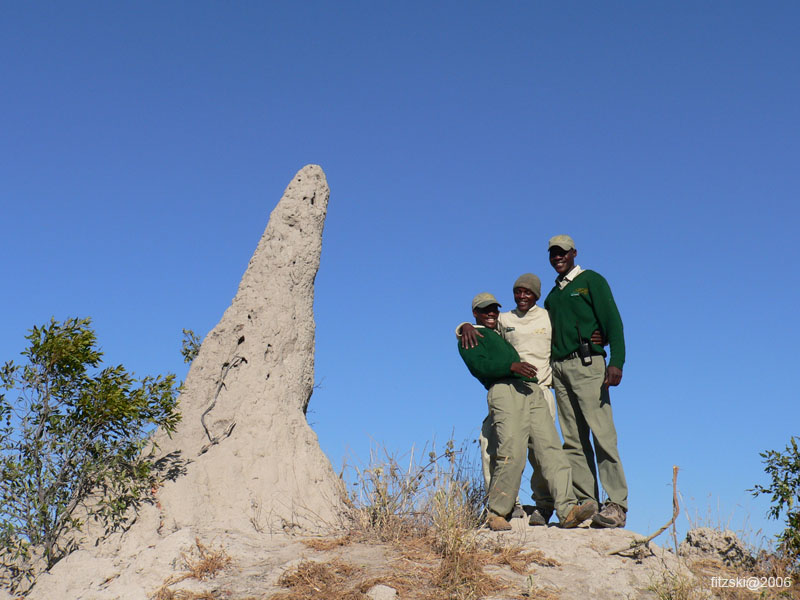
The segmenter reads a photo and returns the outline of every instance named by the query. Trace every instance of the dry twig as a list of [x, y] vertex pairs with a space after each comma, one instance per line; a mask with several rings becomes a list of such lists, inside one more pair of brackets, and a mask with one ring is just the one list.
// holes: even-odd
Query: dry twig
[[673, 525], [679, 513], [679, 506], [677, 494], [677, 478], [679, 467], [673, 465], [673, 512], [671, 520], [657, 531], [646, 538], [637, 539], [633, 539], [628, 546], [609, 552], [608, 555], [616, 555], [625, 552], [631, 552], [634, 557], [640, 559], [644, 557], [645, 547], [652, 555], [652, 551], [649, 546], [649, 542], [662, 533], [669, 527]]

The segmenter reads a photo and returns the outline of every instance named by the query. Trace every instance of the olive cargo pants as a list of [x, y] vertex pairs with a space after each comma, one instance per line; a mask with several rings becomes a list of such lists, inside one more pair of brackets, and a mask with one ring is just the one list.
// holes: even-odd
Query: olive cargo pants
[[517, 379], [505, 379], [492, 385], [487, 397], [496, 449], [492, 458], [494, 463], [488, 496], [488, 505], [491, 512], [505, 517], [512, 511], [518, 492], [528, 448], [532, 449], [554, 501], [554, 507], [559, 519], [563, 520], [576, 503], [569, 463], [561, 447], [561, 441], [555, 429], [551, 414], [541, 389], [535, 384], [529, 384]]
[[[528, 461], [534, 467], [530, 482], [532, 493], [532, 498], [536, 507], [550, 511], [554, 510], [554, 501], [547, 483], [542, 474], [541, 468], [533, 450], [528, 448]], [[487, 415], [482, 424], [479, 436], [479, 444], [481, 455], [483, 476], [486, 490], [490, 489], [491, 473], [493, 466], [492, 459], [496, 449], [496, 442], [493, 438], [493, 427], [491, 415]], [[550, 387], [539, 384], [554, 423], [556, 414], [554, 397]]]
[[[602, 385], [605, 377], [605, 363], [602, 356], [593, 356], [591, 366], [583, 366], [580, 357], [552, 362], [553, 381], [564, 443], [563, 447], [572, 469], [572, 477], [576, 496], [581, 503], [587, 500], [599, 501], [597, 473], [609, 500], [627, 510], [628, 489], [618, 450], [617, 438], [608, 389]], [[594, 446], [590, 439], [590, 432], [593, 437]]]

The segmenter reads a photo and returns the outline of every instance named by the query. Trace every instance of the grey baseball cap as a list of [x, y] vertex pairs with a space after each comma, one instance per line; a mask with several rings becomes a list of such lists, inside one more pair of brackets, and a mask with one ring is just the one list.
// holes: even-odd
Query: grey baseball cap
[[527, 289], [533, 292], [538, 298], [541, 297], [541, 281], [537, 275], [530, 273], [526, 273], [517, 278], [512, 289], [520, 287]]
[[549, 241], [548, 246], [548, 250], [555, 246], [559, 247], [565, 250], [575, 249], [575, 244], [573, 239], [569, 236], [564, 234], [560, 234], [552, 237]]
[[472, 301], [472, 309], [474, 310], [477, 308], [484, 308], [492, 304], [498, 304], [496, 305], [501, 306], [500, 304], [492, 294], [485, 292], [477, 294]]

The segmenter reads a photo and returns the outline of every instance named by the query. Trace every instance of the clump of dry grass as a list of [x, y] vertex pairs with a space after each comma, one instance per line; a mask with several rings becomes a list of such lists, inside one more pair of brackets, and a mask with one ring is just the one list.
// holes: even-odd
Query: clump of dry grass
[[527, 574], [529, 571], [529, 565], [534, 564], [548, 567], [561, 566], [557, 560], [547, 557], [540, 550], [525, 550], [518, 546], [510, 546], [496, 545], [490, 550], [484, 553], [484, 560], [486, 564], [491, 564], [503, 566], [508, 566], [513, 571], [519, 574]]
[[328, 551], [338, 547], [344, 546], [353, 541], [353, 537], [350, 533], [344, 536], [333, 538], [318, 538], [302, 540], [302, 542], [305, 546], [318, 551]]
[[283, 574], [279, 579], [278, 584], [290, 590], [272, 595], [269, 600], [314, 600], [322, 598], [329, 600], [365, 600], [367, 596], [351, 585], [354, 578], [360, 574], [361, 570], [354, 566], [337, 560], [325, 562], [304, 561], [293, 569]]
[[187, 572], [182, 579], [192, 578], [202, 580], [214, 577], [218, 572], [222, 570], [231, 562], [231, 558], [227, 554], [222, 548], [215, 549], [211, 549], [200, 542], [199, 538], [195, 538], [195, 542], [199, 557], [196, 559], [190, 555], [183, 554], [182, 557]]
[[[484, 501], [483, 483], [476, 468], [470, 463], [465, 445], [457, 449], [451, 439], [441, 454], [432, 449], [421, 463], [413, 450], [405, 467], [396, 455], [386, 452], [371, 451], [370, 465], [363, 469], [355, 468], [355, 480], [350, 500], [353, 508], [353, 527], [361, 536], [387, 542], [429, 536], [432, 528], [442, 531], [455, 521], [465, 524], [472, 528], [477, 525]], [[452, 497], [452, 501], [443, 502], [442, 494]]]
[[431, 595], [431, 600], [442, 598], [450, 600], [471, 600], [482, 597], [492, 592], [507, 588], [507, 585], [497, 579], [485, 573], [482, 558], [479, 552], [461, 550], [443, 557], [432, 582], [438, 593]]
[[706, 600], [711, 597], [707, 588], [700, 585], [698, 581], [693, 577], [691, 572], [684, 568], [672, 569], [666, 568], [652, 578], [647, 589], [655, 593], [658, 600]]
[[191, 592], [184, 590], [171, 590], [170, 586], [188, 579], [195, 579], [202, 581], [213, 577], [230, 564], [231, 559], [222, 548], [212, 549], [200, 542], [199, 538], [195, 538], [195, 545], [198, 554], [197, 558], [188, 553], [182, 553], [181, 557], [185, 572], [167, 579], [154, 595], [153, 600], [216, 600], [214, 596], [209, 593], [201, 592]]

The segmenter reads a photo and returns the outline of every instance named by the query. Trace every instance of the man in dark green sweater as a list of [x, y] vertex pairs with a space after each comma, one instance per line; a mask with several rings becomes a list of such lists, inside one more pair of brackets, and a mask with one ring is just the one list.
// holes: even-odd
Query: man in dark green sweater
[[[626, 522], [628, 488], [619, 453], [608, 388], [621, 383], [625, 352], [622, 320], [607, 281], [599, 274], [574, 264], [577, 253], [574, 241], [568, 235], [558, 235], [550, 239], [548, 247], [551, 264], [558, 274], [555, 285], [544, 302], [552, 322], [552, 341], [551, 356], [554, 386], [565, 450], [571, 465], [575, 494], [580, 502], [599, 501], [598, 475], [608, 499], [602, 510], [592, 518], [593, 525], [600, 527], [623, 527]], [[604, 347], [591, 343], [592, 332], [599, 329], [608, 341], [611, 354], [606, 367]], [[590, 432], [595, 442], [592, 446]]]
[[532, 449], [541, 464], [542, 474], [554, 499], [555, 510], [564, 528], [574, 528], [596, 512], [596, 506], [589, 503], [578, 506], [574, 493], [569, 464], [564, 453], [543, 393], [537, 384], [536, 369], [531, 364], [520, 361], [519, 353], [496, 332], [500, 305], [492, 294], [482, 293], [473, 298], [472, 308], [476, 323], [485, 332], [474, 347], [468, 349], [458, 344], [459, 353], [470, 371], [488, 390], [487, 400], [497, 446], [488, 494], [488, 526], [494, 531], [512, 529], [507, 519], [513, 508], [518, 493], [528, 447]]

